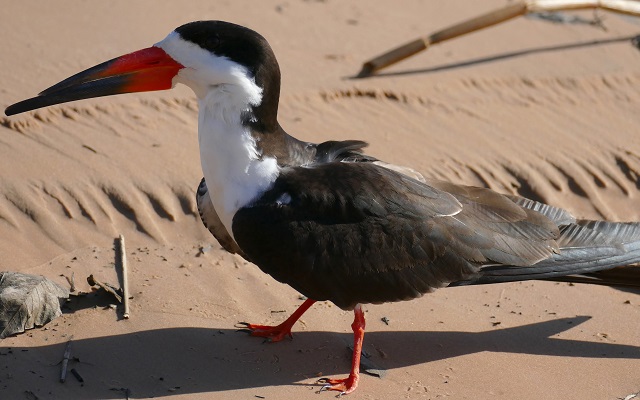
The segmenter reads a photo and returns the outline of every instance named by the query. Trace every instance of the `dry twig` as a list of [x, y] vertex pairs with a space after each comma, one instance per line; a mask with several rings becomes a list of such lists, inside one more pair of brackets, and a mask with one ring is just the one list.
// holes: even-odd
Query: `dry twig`
[[70, 286], [70, 292], [75, 292], [76, 290], [75, 285], [75, 281], [74, 276], [75, 278], [75, 272], [72, 272], [71, 277], [64, 275], [65, 279], [66, 279]]
[[101, 282], [95, 279], [93, 275], [89, 275], [91, 276], [87, 277], [87, 282], [88, 282], [90, 286], [98, 286], [114, 296], [118, 302], [122, 303], [122, 298], [111, 286]]
[[71, 341], [73, 337], [71, 337], [67, 343], [64, 354], [61, 366], [61, 370], [60, 381], [61, 383], [65, 383], [68, 365], [68, 364], [71, 354]]
[[120, 243], [119, 251], [120, 263], [122, 267], [123, 285], [123, 303], [124, 309], [123, 318], [128, 319], [130, 315], [129, 302], [128, 268], [127, 263], [125, 247], [125, 240], [123, 235], [119, 235], [119, 245]]
[[510, 19], [530, 13], [534, 13], [567, 10], [592, 9], [601, 9], [617, 13], [640, 16], [640, 2], [631, 0], [529, 0], [517, 2], [435, 32], [427, 36], [421, 37], [376, 57], [364, 63], [357, 77], [365, 77], [371, 75], [377, 71], [427, 49], [433, 45], [447, 40], [501, 23]]
[[83, 378], [75, 368], [73, 368], [72, 367], [71, 372], [80, 383], [84, 383], [84, 379]]

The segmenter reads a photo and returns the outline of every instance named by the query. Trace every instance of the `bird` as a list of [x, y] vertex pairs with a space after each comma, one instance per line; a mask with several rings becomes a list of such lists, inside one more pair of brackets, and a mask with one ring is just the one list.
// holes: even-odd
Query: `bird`
[[345, 394], [355, 391], [360, 379], [359, 367], [366, 322], [362, 305], [415, 299], [438, 288], [529, 280], [574, 280], [592, 273], [640, 262], [640, 223], [579, 220], [563, 209], [519, 196], [427, 178], [412, 168], [394, 165], [365, 153], [366, 141], [349, 140], [315, 143], [302, 141], [287, 133], [277, 120], [281, 81], [279, 65], [267, 39], [249, 28], [223, 21], [196, 21], [182, 25], [153, 46], [112, 59], [61, 81], [34, 97], [9, 106], [4, 113], [10, 115], [65, 102], [125, 93], [166, 90], [183, 83], [194, 91], [198, 105], [198, 141], [203, 178], [196, 191], [196, 203], [202, 221], [225, 250], [245, 258], [278, 281], [288, 284], [307, 298], [289, 318], [275, 327], [246, 323], [241, 326], [251, 334], [275, 343], [289, 336], [297, 319], [317, 301], [330, 301], [343, 310], [353, 310], [354, 348], [349, 376], [342, 378], [323, 378], [321, 390], [333, 390]]

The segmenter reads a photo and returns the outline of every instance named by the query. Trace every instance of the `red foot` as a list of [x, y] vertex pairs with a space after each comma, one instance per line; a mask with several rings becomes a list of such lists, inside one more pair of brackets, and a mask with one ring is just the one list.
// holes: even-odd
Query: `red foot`
[[354, 333], [354, 346], [351, 371], [350, 375], [344, 379], [335, 379], [323, 378], [318, 381], [318, 383], [326, 383], [320, 390], [320, 392], [327, 390], [340, 391], [338, 397], [347, 394], [352, 393], [357, 387], [359, 379], [359, 368], [364, 334], [365, 330], [365, 320], [364, 313], [360, 304], [357, 304], [354, 309], [354, 321], [351, 326]]
[[311, 299], [307, 299], [286, 321], [277, 326], [271, 326], [251, 324], [244, 322], [238, 323], [242, 326], [242, 330], [249, 332], [251, 336], [264, 337], [267, 342], [278, 342], [288, 336], [292, 339], [291, 328], [295, 323], [309, 307], [315, 303], [315, 300]]
[[278, 342], [282, 340], [287, 336], [292, 338], [291, 325], [283, 323], [277, 326], [259, 325], [255, 324], [251, 324], [244, 322], [238, 323], [244, 327], [242, 330], [248, 331], [251, 336], [261, 337], [265, 338], [267, 342]]
[[351, 393], [356, 389], [358, 384], [359, 378], [359, 374], [351, 374], [346, 378], [342, 379], [338, 379], [322, 378], [317, 382], [326, 384], [320, 389], [320, 392], [327, 390], [339, 391], [340, 392], [339, 396]]

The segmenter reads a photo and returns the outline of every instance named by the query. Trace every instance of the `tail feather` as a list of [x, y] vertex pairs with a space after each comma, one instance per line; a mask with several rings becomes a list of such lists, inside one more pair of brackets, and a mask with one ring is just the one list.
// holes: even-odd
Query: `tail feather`
[[603, 271], [640, 262], [640, 223], [620, 223], [580, 220], [561, 227], [558, 241], [560, 252], [531, 266], [519, 267], [508, 265], [487, 265], [481, 268], [479, 276], [473, 280], [455, 283], [450, 286], [497, 283], [530, 280], [547, 280], [607, 284], [616, 284], [640, 287], [640, 267], [626, 270], [624, 274], [611, 275], [603, 273]]

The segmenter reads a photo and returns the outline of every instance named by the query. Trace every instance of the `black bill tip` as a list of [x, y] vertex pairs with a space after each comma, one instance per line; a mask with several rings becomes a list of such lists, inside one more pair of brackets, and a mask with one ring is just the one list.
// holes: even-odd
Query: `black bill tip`
[[80, 84], [76, 86], [65, 86], [57, 91], [52, 91], [51, 88], [37, 96], [17, 103], [10, 106], [5, 109], [5, 114], [9, 116], [49, 106], [73, 101], [112, 95], [128, 92], [122, 89], [131, 81], [132, 74], [124, 74], [126, 75], [112, 76]]

